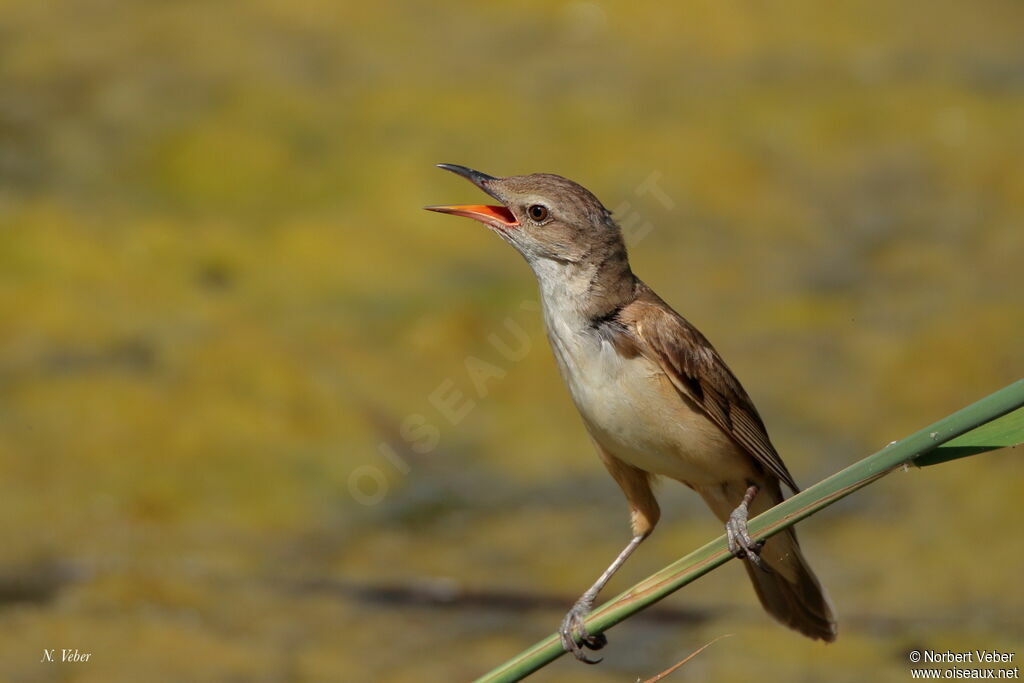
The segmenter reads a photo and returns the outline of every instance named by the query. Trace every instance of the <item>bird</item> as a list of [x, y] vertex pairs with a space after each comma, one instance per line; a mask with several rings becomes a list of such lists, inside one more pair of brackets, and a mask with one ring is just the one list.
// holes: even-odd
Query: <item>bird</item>
[[789, 528], [764, 541], [755, 543], [747, 530], [747, 520], [783, 501], [782, 485], [795, 494], [800, 490], [772, 443], [751, 398], [707, 338], [633, 273], [620, 227], [596, 196], [578, 183], [551, 173], [496, 177], [457, 164], [437, 164], [440, 168], [462, 176], [499, 203], [495, 205], [427, 206], [426, 210], [476, 219], [523, 255], [538, 281], [546, 334], [562, 377], [600, 459], [623, 492], [629, 507], [632, 536], [622, 551], [566, 614], [558, 629], [563, 648], [585, 663], [599, 662], [583, 649], [598, 650], [608, 643], [604, 634], [589, 634], [585, 621], [602, 589], [659, 522], [660, 510], [651, 485], [659, 477], [675, 480], [695, 491], [725, 526], [730, 553], [742, 560], [763, 609], [783, 624], [811, 638], [832, 643], [838, 632], [832, 604], [802, 553], [794, 530]]

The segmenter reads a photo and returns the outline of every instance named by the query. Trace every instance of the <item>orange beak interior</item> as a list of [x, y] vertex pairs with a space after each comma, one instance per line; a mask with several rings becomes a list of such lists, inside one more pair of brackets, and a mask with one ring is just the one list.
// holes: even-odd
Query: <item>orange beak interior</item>
[[485, 205], [455, 205], [451, 206], [438, 206], [424, 207], [428, 210], [455, 215], [468, 217], [485, 223], [492, 224], [496, 222], [507, 227], [513, 227], [518, 226], [518, 222], [510, 211], [505, 206]]

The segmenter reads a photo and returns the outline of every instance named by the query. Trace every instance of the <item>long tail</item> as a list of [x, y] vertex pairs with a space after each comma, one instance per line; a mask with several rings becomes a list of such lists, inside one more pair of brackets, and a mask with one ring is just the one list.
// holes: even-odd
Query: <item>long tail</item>
[[[761, 558], [770, 571], [759, 568], [748, 562], [743, 563], [765, 610], [779, 621], [811, 638], [832, 642], [837, 636], [837, 627], [831, 603], [802, 554], [794, 530], [790, 528], [768, 539], [761, 553]], [[725, 522], [742, 499], [747, 486], [744, 481], [726, 486], [698, 490], [719, 519]], [[751, 507], [750, 514], [751, 519], [782, 501], [779, 483], [773, 482], [762, 486]]]

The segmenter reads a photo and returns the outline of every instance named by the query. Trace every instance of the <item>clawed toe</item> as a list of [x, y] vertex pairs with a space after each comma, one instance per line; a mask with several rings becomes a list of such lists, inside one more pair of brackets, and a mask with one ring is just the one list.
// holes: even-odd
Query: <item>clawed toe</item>
[[757, 567], [764, 569], [765, 567], [760, 557], [761, 550], [763, 549], [764, 543], [760, 541], [754, 542], [746, 530], [745, 525], [741, 528], [737, 528], [729, 522], [726, 526], [728, 541], [728, 546], [731, 553], [739, 559], [747, 559], [753, 563]]
[[607, 638], [602, 634], [591, 634], [587, 631], [584, 621], [586, 616], [590, 611], [590, 605], [578, 602], [566, 615], [561, 624], [559, 631], [560, 638], [564, 649], [573, 654], [577, 660], [590, 664], [598, 664], [603, 658], [590, 658], [583, 648], [594, 650], [602, 649], [607, 643]]
[[766, 567], [759, 556], [764, 545], [763, 541], [754, 541], [750, 535], [747, 526], [749, 505], [757, 491], [757, 486], [751, 486], [748, 490], [743, 501], [730, 515], [726, 525], [726, 530], [729, 550], [736, 557], [740, 559], [748, 559], [756, 566], [767, 571]]

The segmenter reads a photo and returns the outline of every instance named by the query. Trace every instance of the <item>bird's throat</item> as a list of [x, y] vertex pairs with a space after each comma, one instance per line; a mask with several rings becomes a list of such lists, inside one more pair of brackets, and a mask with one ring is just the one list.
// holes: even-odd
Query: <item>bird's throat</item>
[[609, 321], [616, 312], [635, 299], [636, 279], [629, 267], [628, 261], [623, 254], [623, 258], [610, 258], [580, 263], [562, 263], [545, 260], [531, 263], [538, 281], [547, 324], [550, 331], [553, 325], [564, 331], [575, 330], [582, 334], [588, 333], [598, 321]]

